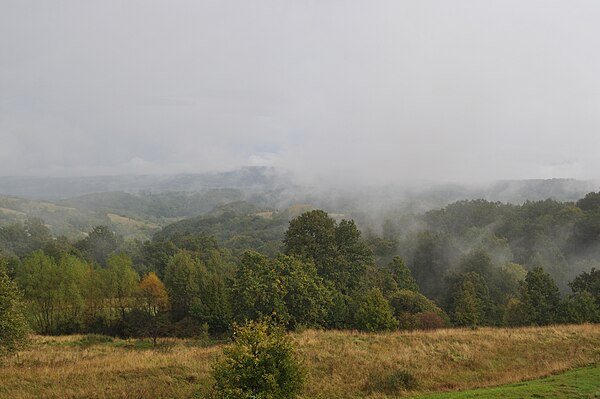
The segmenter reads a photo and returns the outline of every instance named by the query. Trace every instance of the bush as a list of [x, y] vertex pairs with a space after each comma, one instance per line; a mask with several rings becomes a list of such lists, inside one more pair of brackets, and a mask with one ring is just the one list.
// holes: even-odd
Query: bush
[[431, 330], [445, 327], [445, 323], [441, 316], [434, 312], [423, 312], [416, 315], [418, 322], [418, 328], [425, 330]]
[[271, 325], [266, 322], [249, 322], [245, 326], [234, 326], [233, 344], [223, 350], [223, 357], [216, 364], [213, 369], [213, 376], [215, 380], [215, 389], [217, 398], [224, 399], [291, 399], [296, 397], [302, 389], [305, 379], [304, 369], [294, 355], [295, 347], [281, 327]]
[[86, 347], [114, 342], [114, 338], [113, 337], [97, 334], [87, 334], [80, 339], [78, 343], [82, 346]]
[[417, 380], [409, 371], [398, 369], [388, 373], [382, 372], [373, 372], [369, 374], [364, 390], [370, 393], [384, 393], [388, 395], [395, 395], [402, 391], [416, 388], [418, 384]]
[[406, 290], [398, 290], [390, 296], [389, 301], [394, 311], [395, 316], [400, 320], [401, 328], [410, 330], [416, 328], [420, 328], [419, 323], [419, 314], [430, 313], [434, 313], [442, 319], [444, 325], [446, 324], [447, 316], [434, 302], [417, 292]]
[[360, 299], [358, 309], [355, 315], [355, 323], [357, 328], [363, 331], [373, 332], [378, 331], [390, 331], [398, 328], [398, 320], [394, 317], [393, 310], [378, 288], [375, 288], [368, 291], [363, 298]]
[[16, 352], [25, 346], [28, 338], [29, 328], [23, 313], [23, 306], [20, 293], [17, 288], [16, 284], [9, 278], [3, 264], [0, 263], [0, 356], [7, 355]]

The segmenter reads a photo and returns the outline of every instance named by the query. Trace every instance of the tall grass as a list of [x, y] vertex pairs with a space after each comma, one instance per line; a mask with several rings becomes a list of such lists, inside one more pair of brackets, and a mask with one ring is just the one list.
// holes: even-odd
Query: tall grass
[[[483, 328], [476, 330], [449, 329], [426, 332], [400, 332], [381, 334], [367, 334], [354, 332], [309, 330], [294, 335], [300, 356], [309, 370], [309, 378], [303, 398], [379, 398], [411, 395], [419, 393], [492, 386], [536, 378], [567, 369], [600, 362], [600, 324], [535, 328], [503, 329]], [[66, 337], [35, 337], [32, 345], [17, 357], [5, 360], [0, 366], [0, 398], [140, 398], [203, 398], [209, 395], [212, 382], [210, 375], [211, 364], [221, 347], [202, 347], [185, 340], [168, 339], [155, 349], [141, 341], [126, 341], [99, 337], [70, 336]]]

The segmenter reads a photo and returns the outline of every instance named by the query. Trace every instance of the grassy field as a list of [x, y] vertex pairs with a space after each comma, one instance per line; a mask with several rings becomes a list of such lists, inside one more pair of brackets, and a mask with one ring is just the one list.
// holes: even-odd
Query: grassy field
[[[374, 334], [334, 331], [306, 331], [294, 335], [300, 356], [307, 367], [309, 380], [303, 398], [391, 398], [495, 386], [536, 379], [567, 370], [600, 362], [600, 324], [541, 328], [456, 330], [441, 330], [429, 332]], [[121, 340], [84, 336], [35, 337], [31, 347], [16, 358], [7, 359], [0, 367], [0, 398], [204, 398], [210, 394], [211, 379], [210, 374], [211, 364], [220, 351], [220, 346], [206, 347], [194, 340], [166, 340], [155, 350], [148, 342], [137, 340]], [[518, 386], [498, 388], [510, 393], [514, 389], [545, 390], [550, 394], [555, 391], [559, 395], [542, 397], [562, 397], [556, 386], [564, 383], [561, 378], [576, 378], [598, 379], [597, 367], [585, 369]], [[460, 393], [461, 397], [496, 397], [492, 396], [464, 396], [472, 393]]]
[[423, 396], [417, 397], [420, 399], [473, 399], [496, 398], [511, 399], [534, 398], [556, 398], [565, 399], [588, 398], [600, 398], [600, 366], [596, 366], [572, 370], [564, 373], [540, 379], [492, 388]]

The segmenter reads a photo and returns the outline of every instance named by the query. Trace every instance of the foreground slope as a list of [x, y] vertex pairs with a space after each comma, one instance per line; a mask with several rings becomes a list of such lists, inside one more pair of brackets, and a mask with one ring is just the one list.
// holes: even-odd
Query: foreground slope
[[[539, 378], [555, 373], [600, 362], [600, 324], [538, 328], [458, 330], [441, 330], [429, 332], [370, 334], [336, 331], [306, 331], [294, 335], [300, 355], [308, 369], [309, 377], [303, 398], [377, 398], [405, 396], [495, 386]], [[35, 398], [200, 398], [208, 396], [211, 383], [210, 372], [211, 364], [220, 351], [220, 346], [203, 347], [193, 340], [168, 340], [155, 350], [146, 342], [137, 340], [127, 341], [84, 336], [36, 337], [32, 346], [18, 357], [7, 360], [0, 367], [0, 396], [14, 399]]]
[[420, 399], [486, 399], [497, 398], [512, 399], [535, 398], [558, 398], [565, 399], [588, 398], [596, 398], [600, 397], [600, 366], [592, 366], [568, 371], [560, 374], [547, 377], [540, 379], [507, 385], [498, 387], [423, 396], [417, 397]]

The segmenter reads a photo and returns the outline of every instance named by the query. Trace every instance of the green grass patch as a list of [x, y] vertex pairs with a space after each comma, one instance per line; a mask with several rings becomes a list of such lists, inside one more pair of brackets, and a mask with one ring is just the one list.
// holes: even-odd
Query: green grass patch
[[430, 395], [422, 396], [418, 396], [419, 399], [470, 399], [493, 398], [513, 399], [534, 398], [557, 399], [586, 398], [600, 399], [600, 365], [598, 365], [569, 371], [562, 374], [553, 375], [545, 378], [513, 384], [490, 388]]

